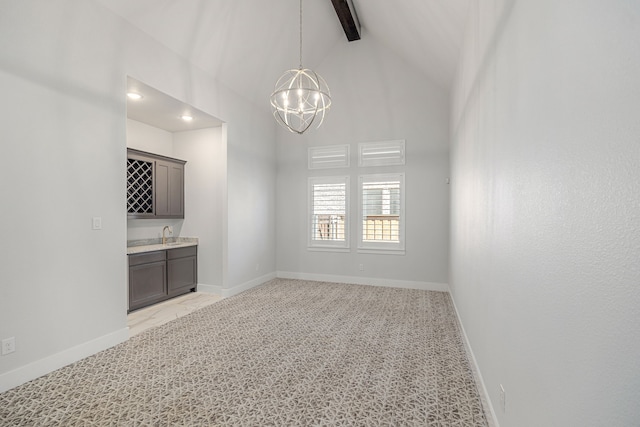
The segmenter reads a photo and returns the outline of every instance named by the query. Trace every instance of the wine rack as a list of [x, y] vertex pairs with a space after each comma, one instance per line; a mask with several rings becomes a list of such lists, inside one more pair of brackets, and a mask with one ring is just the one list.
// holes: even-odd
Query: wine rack
[[141, 215], [148, 214], [153, 215], [154, 211], [153, 196], [153, 162], [129, 158], [127, 160], [127, 213], [131, 215]]

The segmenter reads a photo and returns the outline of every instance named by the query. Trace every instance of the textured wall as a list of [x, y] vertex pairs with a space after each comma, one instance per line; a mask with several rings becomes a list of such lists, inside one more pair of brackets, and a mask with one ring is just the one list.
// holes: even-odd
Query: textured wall
[[[640, 7], [633, 1], [493, 1], [474, 2], [453, 99], [452, 124], [452, 202], [450, 287], [501, 426], [637, 426], [640, 419], [640, 270], [638, 262], [640, 255], [640, 119]], [[506, 412], [500, 409], [499, 384], [506, 389]]]

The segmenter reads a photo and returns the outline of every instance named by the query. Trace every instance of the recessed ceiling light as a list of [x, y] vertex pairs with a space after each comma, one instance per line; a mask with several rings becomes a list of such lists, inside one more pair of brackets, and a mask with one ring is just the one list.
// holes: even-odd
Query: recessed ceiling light
[[193, 119], [193, 117], [189, 115], [182, 115], [181, 118], [185, 121], [192, 121]]
[[133, 92], [128, 92], [127, 94], [128, 98], [132, 99], [133, 100], [139, 100], [143, 98], [144, 97], [140, 94]]

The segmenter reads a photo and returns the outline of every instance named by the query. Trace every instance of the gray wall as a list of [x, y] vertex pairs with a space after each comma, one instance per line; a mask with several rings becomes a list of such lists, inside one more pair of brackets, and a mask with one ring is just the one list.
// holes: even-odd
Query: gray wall
[[[638, 138], [640, 131], [640, 49], [640, 8], [636, 1], [566, 1], [542, 0], [534, 2], [518, 1], [474, 1], [453, 100], [452, 121], [452, 198], [450, 287], [500, 426], [632, 426], [640, 421], [640, 311], [640, 233], [640, 149]], [[506, 411], [501, 410], [499, 384], [506, 390]]]
[[[0, 338], [16, 337], [16, 352], [0, 358], [0, 391], [121, 341], [127, 338], [126, 319], [127, 299], [125, 242], [127, 233], [124, 189], [126, 172], [126, 78], [127, 74], [228, 123], [222, 132], [227, 142], [227, 186], [225, 190], [222, 239], [224, 268], [221, 286], [231, 289], [261, 276], [254, 266], [258, 263], [264, 271], [275, 272], [275, 159], [275, 125], [263, 106], [256, 107], [217, 82], [214, 76], [207, 75], [93, 1], [65, 0], [57, 1], [0, 2], [0, 85], [3, 95], [0, 118], [4, 141], [5, 164], [1, 172], [3, 241], [1, 258], [2, 284], [0, 288]], [[260, 223], [247, 220], [247, 205], [263, 213]], [[90, 230], [93, 216], [102, 216], [103, 230]]]
[[[449, 105], [448, 92], [426, 79], [411, 66], [397, 57], [380, 42], [368, 36], [356, 42], [341, 41], [315, 70], [325, 78], [333, 94], [333, 104], [321, 128], [299, 135], [281, 129], [278, 138], [277, 230], [278, 272], [296, 277], [322, 278], [372, 283], [438, 286], [447, 283], [448, 245], [449, 186], [444, 182], [448, 176], [448, 157]], [[406, 175], [406, 255], [357, 254], [356, 249], [357, 183], [358, 174], [383, 172], [404, 171]], [[340, 175], [351, 174], [351, 251], [346, 253], [307, 251], [307, 176]], [[357, 168], [357, 143], [362, 142], [406, 139], [406, 167]], [[307, 148], [312, 145], [351, 144], [351, 168], [316, 171], [307, 171]], [[359, 263], [363, 265], [364, 271], [358, 271]]]

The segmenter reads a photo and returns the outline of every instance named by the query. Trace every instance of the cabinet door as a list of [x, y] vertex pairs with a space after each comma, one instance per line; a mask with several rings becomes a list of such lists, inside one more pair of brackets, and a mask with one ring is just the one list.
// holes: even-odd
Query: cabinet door
[[196, 256], [186, 257], [187, 258], [170, 259], [167, 263], [168, 291], [168, 296], [173, 296], [188, 292], [197, 285], [197, 260]]
[[170, 164], [169, 175], [169, 207], [170, 211], [169, 214], [173, 217], [177, 217], [184, 218], [184, 164], [172, 163], [174, 164]]
[[146, 306], [162, 300], [166, 298], [167, 289], [166, 274], [166, 260], [156, 262], [131, 266], [129, 268], [129, 311]]
[[184, 165], [162, 160], [157, 160], [155, 164], [155, 186], [154, 190], [155, 198], [155, 211], [156, 217], [175, 218], [184, 218]]
[[169, 188], [170, 166], [169, 162], [155, 161], [155, 168], [154, 192], [155, 198], [155, 213], [156, 217], [166, 217], [170, 215]]

